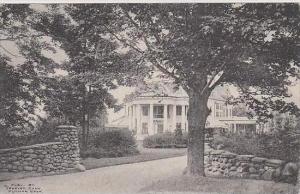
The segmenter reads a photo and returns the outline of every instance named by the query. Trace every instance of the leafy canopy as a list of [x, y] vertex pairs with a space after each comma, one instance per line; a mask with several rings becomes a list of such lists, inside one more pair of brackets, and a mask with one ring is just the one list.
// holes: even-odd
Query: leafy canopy
[[[54, 68], [58, 65], [53, 60], [45, 56], [43, 52], [55, 52], [54, 48], [44, 38], [44, 34], [37, 31], [32, 28], [32, 21], [36, 18], [37, 14], [29, 5], [0, 5], [0, 83], [0, 128], [2, 133], [13, 127], [17, 127], [21, 128], [25, 127], [33, 127], [39, 116], [36, 112], [41, 105], [44, 98], [43, 87], [45, 87], [45, 76], [54, 72]], [[14, 46], [17, 51], [10, 51]]]
[[[299, 78], [299, 59], [298, 55], [299, 45], [299, 4], [244, 4], [240, 5], [232, 4], [120, 4], [115, 7], [115, 13], [120, 19], [112, 23], [120, 28], [122, 33], [112, 32], [115, 37], [125, 45], [145, 57], [148, 62], [183, 86], [188, 93], [197, 92], [207, 97], [216, 86], [228, 83], [239, 88], [241, 95], [239, 99], [234, 99], [236, 103], [241, 102], [245, 103], [263, 118], [271, 117], [271, 110], [277, 110], [281, 112], [291, 112], [299, 115], [299, 110], [294, 103], [287, 103], [284, 98], [289, 97], [288, 87], [292, 82], [292, 78]], [[112, 31], [113, 27], [107, 30]]]

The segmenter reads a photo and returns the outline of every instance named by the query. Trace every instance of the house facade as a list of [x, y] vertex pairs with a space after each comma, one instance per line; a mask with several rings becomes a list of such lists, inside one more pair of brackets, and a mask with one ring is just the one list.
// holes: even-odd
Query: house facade
[[[137, 140], [141, 140], [150, 135], [167, 132], [173, 132], [179, 128], [184, 132], [188, 131], [187, 113], [189, 106], [189, 101], [188, 96], [182, 88], [175, 90], [165, 87], [162, 92], [160, 87], [149, 92], [143, 92], [136, 96], [125, 104], [125, 115], [110, 125], [116, 125], [128, 126], [129, 130], [133, 131], [136, 136]], [[207, 120], [206, 127], [217, 128], [222, 128], [232, 132], [245, 133], [256, 133], [256, 120], [245, 117], [236, 117], [232, 115], [233, 105], [227, 105], [225, 99], [219, 95], [218, 91], [213, 92], [208, 101], [208, 107], [212, 110]]]

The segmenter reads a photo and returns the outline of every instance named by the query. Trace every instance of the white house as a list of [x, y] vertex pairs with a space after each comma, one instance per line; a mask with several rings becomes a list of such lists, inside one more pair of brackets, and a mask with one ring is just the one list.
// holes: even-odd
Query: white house
[[[112, 122], [109, 126], [115, 126], [126, 127], [126, 126], [136, 134], [138, 140], [143, 140], [146, 136], [166, 132], [174, 132], [175, 128], [180, 128], [184, 131], [188, 131], [187, 112], [189, 103], [188, 102], [188, 96], [185, 91], [181, 88], [174, 90], [173, 87], [164, 83], [161, 83], [156, 85], [148, 91], [141, 92], [126, 103], [125, 106], [124, 116]], [[226, 105], [224, 97], [224, 89], [219, 88], [213, 92], [208, 101], [208, 107], [212, 110], [207, 120], [206, 127], [221, 128], [227, 129], [233, 132], [246, 132], [255, 133], [256, 129], [256, 120], [245, 117], [236, 117], [232, 116], [232, 105]], [[221, 93], [223, 90], [223, 96]]]

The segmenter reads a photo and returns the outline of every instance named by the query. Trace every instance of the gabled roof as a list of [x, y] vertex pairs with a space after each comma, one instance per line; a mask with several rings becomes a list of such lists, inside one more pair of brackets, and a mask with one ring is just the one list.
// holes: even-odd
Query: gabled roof
[[183, 98], [188, 98], [188, 96], [186, 92], [184, 91], [182, 87], [177, 87], [173, 84], [166, 82], [155, 82], [157, 83], [152, 83], [149, 85], [147, 85], [147, 89], [146, 87], [143, 91], [141, 91], [139, 96], [165, 96]]
[[[139, 97], [153, 97], [157, 96], [164, 97], [162, 96], [169, 97], [184, 98], [188, 98], [188, 95], [185, 90], [181, 87], [176, 87], [173, 83], [160, 81], [162, 82], [153, 82], [142, 86], [137, 88], [134, 94], [128, 96], [127, 101], [132, 101], [134, 98]], [[213, 91], [210, 97], [210, 99], [220, 100], [224, 101], [225, 99], [229, 97], [230, 94], [227, 88], [223, 87], [218, 87], [213, 90]]]

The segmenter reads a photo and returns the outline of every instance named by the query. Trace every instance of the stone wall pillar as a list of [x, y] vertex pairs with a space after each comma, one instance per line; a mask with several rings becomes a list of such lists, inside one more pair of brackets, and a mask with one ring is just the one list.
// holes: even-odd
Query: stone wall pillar
[[62, 142], [64, 146], [65, 152], [64, 150], [65, 155], [63, 157], [63, 161], [62, 166], [69, 168], [72, 168], [79, 162], [80, 158], [79, 147], [78, 130], [76, 127], [72, 126], [65, 125], [61, 125], [56, 128], [56, 132], [57, 138], [56, 136], [55, 140]]

